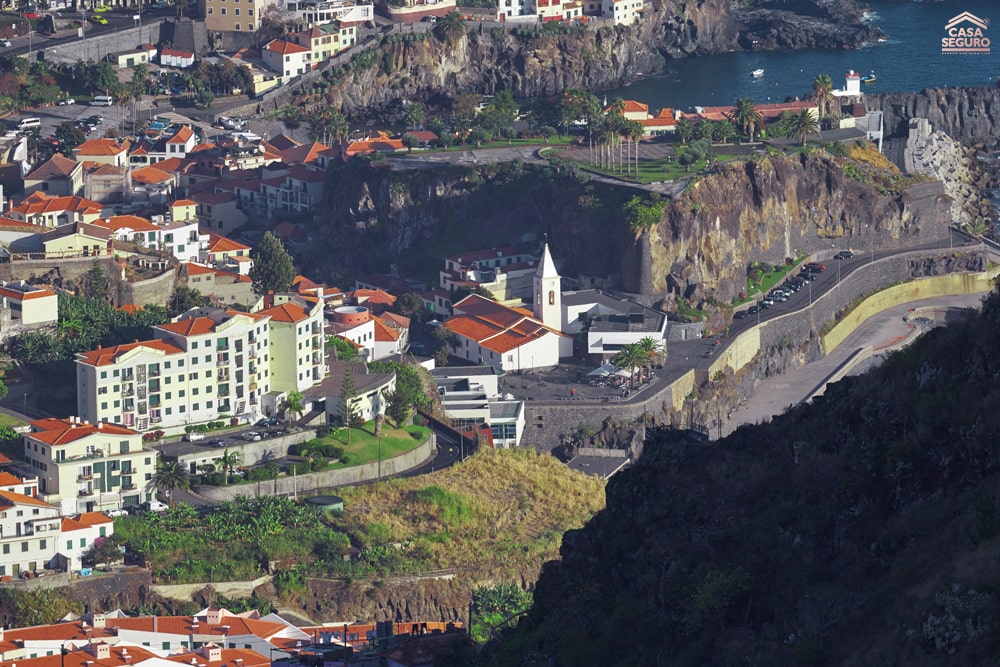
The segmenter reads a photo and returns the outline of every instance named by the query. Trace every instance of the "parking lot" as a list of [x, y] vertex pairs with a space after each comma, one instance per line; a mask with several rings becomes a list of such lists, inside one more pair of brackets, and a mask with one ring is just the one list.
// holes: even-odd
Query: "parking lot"
[[114, 105], [109, 107], [99, 107], [82, 104], [75, 104], [63, 106], [53, 106], [44, 108], [27, 110], [22, 113], [9, 116], [5, 120], [5, 125], [8, 130], [16, 130], [20, 121], [25, 118], [39, 118], [41, 122], [38, 135], [43, 138], [51, 136], [59, 125], [66, 121], [84, 120], [93, 115], [99, 115], [104, 119], [103, 124], [97, 127], [88, 136], [88, 138], [102, 138], [107, 130], [113, 128], [121, 128], [122, 120], [128, 118], [131, 110]]

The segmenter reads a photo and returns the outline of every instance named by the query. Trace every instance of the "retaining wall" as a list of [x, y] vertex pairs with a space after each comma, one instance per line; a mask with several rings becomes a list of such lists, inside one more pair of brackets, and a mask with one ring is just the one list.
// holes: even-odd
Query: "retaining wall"
[[218, 594], [230, 598], [250, 597], [257, 587], [272, 580], [270, 575], [265, 575], [253, 580], [247, 581], [213, 582], [206, 582], [187, 584], [162, 585], [154, 584], [149, 586], [150, 590], [165, 598], [179, 600], [189, 600], [198, 592], [202, 590], [207, 586], [211, 586]]
[[[773, 348], [797, 345], [816, 339], [815, 359], [836, 347], [819, 339], [818, 331], [852, 300], [893, 283], [911, 280], [922, 271], [947, 271], [949, 266], [975, 255], [985, 267], [984, 248], [978, 246], [947, 251], [913, 251], [857, 266], [835, 286], [813, 300], [811, 306], [771, 319], [736, 336], [705, 371], [690, 371], [671, 383], [659, 386], [650, 394], [619, 403], [588, 401], [570, 405], [532, 401], [525, 404], [525, 428], [520, 444], [547, 451], [560, 444], [560, 440], [582, 424], [597, 429], [610, 414], [620, 421], [633, 420], [648, 414], [662, 420], [683, 411], [686, 398], [692, 395], [698, 385], [726, 368], [736, 372], [748, 365], [761, 352]], [[850, 321], [856, 322], [847, 333], [838, 333], [837, 344], [864, 319], [892, 305], [930, 297], [989, 290], [996, 271], [984, 272], [947, 274], [900, 285], [892, 303], [880, 298]], [[927, 281], [927, 286], [913, 286]], [[836, 270], [835, 264], [826, 270]]]
[[299, 476], [283, 477], [276, 480], [268, 480], [253, 484], [222, 487], [206, 486], [199, 486], [196, 490], [198, 494], [212, 500], [219, 501], [230, 500], [238, 495], [258, 494], [273, 495], [293, 495], [308, 496], [317, 490], [351, 485], [368, 482], [378, 479], [379, 475], [384, 478], [407, 471], [425, 462], [432, 454], [435, 448], [435, 439], [432, 431], [428, 440], [410, 452], [379, 462], [375, 462], [339, 469], [322, 471]]
[[69, 43], [51, 46], [39, 51], [41, 59], [48, 63], [73, 64], [80, 60], [99, 62], [110, 54], [137, 48], [140, 44], [147, 43], [157, 44], [161, 42], [161, 27], [164, 19], [150, 21], [137, 28], [133, 27], [73, 41]]
[[176, 269], [172, 268], [160, 275], [149, 279], [126, 284], [125, 293], [127, 302], [142, 306], [151, 304], [166, 306], [173, 292], [177, 273]]

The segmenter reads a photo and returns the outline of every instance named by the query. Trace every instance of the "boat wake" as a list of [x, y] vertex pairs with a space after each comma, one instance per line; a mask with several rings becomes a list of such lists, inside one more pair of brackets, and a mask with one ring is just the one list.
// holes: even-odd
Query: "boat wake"
[[879, 14], [875, 11], [867, 10], [869, 11], [864, 11], [861, 18], [861, 22], [866, 23], [873, 23], [879, 21], [881, 18]]

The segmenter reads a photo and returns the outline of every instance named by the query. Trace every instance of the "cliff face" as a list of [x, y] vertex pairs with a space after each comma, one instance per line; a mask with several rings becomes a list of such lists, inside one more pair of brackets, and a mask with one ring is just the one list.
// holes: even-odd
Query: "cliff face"
[[993, 150], [1000, 148], [1000, 87], [978, 87], [972, 88], [926, 89], [917, 94], [894, 93], [866, 96], [864, 100], [867, 108], [883, 111], [886, 136], [906, 138], [908, 131], [908, 123], [911, 118], [927, 118], [935, 130], [942, 131], [968, 146], [979, 146]]
[[777, 8], [759, 5], [752, 11], [737, 8], [727, 0], [700, 0], [693, 2], [654, 0], [639, 25], [571, 30], [565, 34], [495, 31], [471, 24], [468, 35], [452, 46], [433, 38], [382, 42], [367, 67], [354, 69], [337, 80], [329, 92], [327, 101], [354, 116], [367, 116], [399, 99], [433, 99], [435, 95], [487, 94], [506, 89], [521, 97], [550, 96], [573, 86], [595, 91], [606, 90], [662, 69], [666, 58], [731, 51], [794, 48], [853, 48], [878, 36], [877, 30], [860, 21], [861, 10], [853, 0], [806, 0]]
[[714, 175], [697, 181], [685, 194], [666, 209], [663, 221], [640, 240], [649, 258], [634, 274], [624, 276], [626, 290], [658, 295], [666, 292], [671, 281], [696, 298], [712, 295], [720, 301], [728, 302], [745, 287], [746, 269], [753, 261], [778, 263], [802, 253], [837, 247], [868, 247], [874, 233], [876, 248], [886, 248], [918, 238], [930, 240], [945, 233], [946, 210], [939, 197], [943, 191], [938, 183], [921, 184], [901, 195], [882, 194], [877, 184], [846, 175], [842, 166], [827, 154], [814, 152], [795, 157], [772, 157], [723, 166]]
[[684, 195], [667, 205], [662, 222], [642, 234], [632, 234], [622, 216], [622, 204], [636, 193], [622, 188], [582, 183], [538, 166], [490, 165], [474, 169], [454, 168], [395, 171], [384, 168], [341, 170], [329, 186], [328, 217], [306, 258], [311, 272], [325, 279], [367, 272], [388, 271], [395, 262], [403, 274], [422, 276], [435, 284], [442, 256], [514, 242], [528, 234], [536, 240], [547, 231], [563, 276], [654, 297], [682, 284], [681, 291], [695, 302], [708, 295], [727, 302], [744, 287], [747, 267], [754, 261], [779, 263], [799, 253], [840, 247], [869, 248], [873, 233], [879, 250], [918, 239], [929, 241], [946, 234], [947, 208], [941, 185], [935, 181], [918, 184], [896, 195], [862, 171], [851, 177], [837, 160], [819, 151], [798, 156], [762, 158], [720, 167], [716, 173], [696, 181]]

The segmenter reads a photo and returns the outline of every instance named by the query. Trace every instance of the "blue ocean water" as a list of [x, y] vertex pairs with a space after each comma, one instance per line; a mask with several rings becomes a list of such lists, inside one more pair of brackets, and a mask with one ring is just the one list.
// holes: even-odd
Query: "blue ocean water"
[[[749, 97], [759, 103], [780, 102], [789, 97], [807, 95], [816, 76], [822, 73], [829, 74], [837, 88], [844, 86], [844, 74], [851, 69], [867, 74], [874, 71], [877, 81], [863, 86], [865, 92], [915, 92], [928, 87], [991, 85], [1000, 74], [1000, 3], [996, 0], [973, 0], [937, 2], [882, 2], [872, 0], [870, 18], [886, 35], [886, 40], [852, 51], [813, 50], [754, 53], [730, 53], [668, 61], [665, 71], [606, 94], [609, 99], [620, 97], [648, 103], [652, 110], [667, 107], [687, 110], [694, 106], [727, 105], [740, 98]], [[992, 22], [984, 33], [993, 40], [990, 55], [941, 54], [941, 39], [946, 36], [944, 27], [948, 20], [964, 11]], [[764, 77], [752, 78], [749, 73], [760, 68], [765, 70]]]

